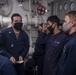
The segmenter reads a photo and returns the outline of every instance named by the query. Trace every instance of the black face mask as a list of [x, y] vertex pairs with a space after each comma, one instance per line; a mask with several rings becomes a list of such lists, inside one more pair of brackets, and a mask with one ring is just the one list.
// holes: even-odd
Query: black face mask
[[14, 27], [16, 30], [21, 30], [21, 29], [23, 25], [23, 23], [16, 23], [15, 22]]
[[50, 33], [52, 34], [54, 30], [55, 29], [51, 27], [53, 26], [49, 26], [47, 29], [49, 32]]

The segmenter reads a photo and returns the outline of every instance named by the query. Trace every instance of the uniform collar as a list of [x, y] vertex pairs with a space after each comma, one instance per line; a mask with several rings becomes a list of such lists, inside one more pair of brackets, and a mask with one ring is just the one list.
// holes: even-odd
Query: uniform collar
[[56, 34], [52, 34], [55, 36], [57, 36], [58, 34], [58, 37], [60, 33], [61, 35], [63, 32], [61, 29], [60, 32]]
[[70, 39], [76, 36], [76, 32], [72, 33], [69, 37]]

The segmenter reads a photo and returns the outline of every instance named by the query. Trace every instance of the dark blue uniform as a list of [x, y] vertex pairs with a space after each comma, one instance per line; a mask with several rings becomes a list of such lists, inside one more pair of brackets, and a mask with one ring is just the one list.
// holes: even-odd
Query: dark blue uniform
[[16, 72], [12, 64], [8, 59], [8, 58], [5, 57], [0, 55], [0, 75], [16, 75]]
[[[18, 39], [16, 37], [15, 33], [14, 32], [12, 27], [3, 30], [1, 34], [1, 40], [0, 40], [0, 51], [2, 51], [2, 54], [5, 55], [7, 57], [10, 58], [12, 55], [18, 62], [19, 56], [22, 56], [23, 58], [26, 57], [28, 51], [29, 50], [29, 39], [28, 39], [28, 35], [23, 30], [21, 30]], [[18, 72], [20, 72], [23, 69], [21, 68], [23, 66], [23, 64], [21, 65], [21, 64], [17, 64], [17, 65], [15, 65], [16, 69], [18, 69]], [[18, 66], [21, 66], [21, 67], [18, 67]], [[19, 73], [20, 74], [20, 73]]]
[[62, 52], [64, 44], [64, 42], [66, 38], [66, 36], [64, 32], [62, 31], [57, 34], [55, 36], [54, 34], [50, 35], [48, 39], [44, 37], [42, 38], [45, 40], [42, 40], [42, 43], [46, 43], [45, 56], [44, 62], [43, 75], [56, 75], [57, 71], [58, 62]]
[[37, 75], [42, 75], [43, 73], [43, 68], [44, 58], [45, 48], [45, 44], [40, 44], [40, 40], [39, 42], [40, 39], [38, 39], [42, 36], [40, 35], [39, 35], [36, 42], [35, 47], [35, 52], [33, 54], [32, 58], [27, 61], [25, 67], [27, 74], [28, 75], [33, 75], [34, 71], [33, 69], [34, 69], [36, 65], [37, 67], [37, 73], [36, 71]]
[[38, 58], [42, 56], [43, 54], [44, 56], [45, 50], [45, 44], [40, 44], [39, 39], [40, 41], [39, 37], [41, 37], [41, 34], [38, 38], [35, 45], [35, 52], [33, 54], [33, 58], [37, 59]]
[[76, 32], [73, 33], [67, 38], [66, 43], [64, 47], [62, 56], [59, 63], [59, 68], [58, 75], [76, 75]]

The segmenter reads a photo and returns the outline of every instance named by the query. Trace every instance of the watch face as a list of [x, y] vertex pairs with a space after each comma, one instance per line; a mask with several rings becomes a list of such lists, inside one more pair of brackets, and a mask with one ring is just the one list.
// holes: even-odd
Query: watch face
[[68, 8], [68, 4], [66, 2], [64, 5], [64, 10], [67, 10]]
[[60, 3], [59, 8], [60, 12], [62, 9], [62, 5]]
[[75, 6], [73, 1], [72, 3], [71, 1], [70, 5], [70, 9], [73, 10]]

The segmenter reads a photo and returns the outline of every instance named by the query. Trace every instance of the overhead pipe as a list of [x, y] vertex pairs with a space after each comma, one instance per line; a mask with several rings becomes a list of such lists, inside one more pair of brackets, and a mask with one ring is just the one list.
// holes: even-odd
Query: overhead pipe
[[9, 25], [10, 22], [11, 24], [11, 18], [7, 17], [2, 17], [4, 16], [0, 15], [0, 25], [1, 29], [3, 27], [8, 27]]

